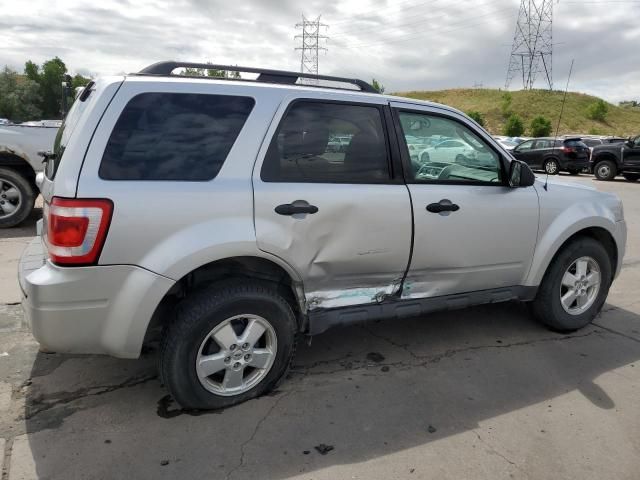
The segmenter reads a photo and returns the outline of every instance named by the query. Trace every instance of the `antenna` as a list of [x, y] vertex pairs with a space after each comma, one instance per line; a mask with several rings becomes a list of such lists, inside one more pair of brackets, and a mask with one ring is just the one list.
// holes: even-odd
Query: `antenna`
[[[560, 115], [559, 116], [556, 131], [554, 138], [553, 143], [552, 153], [554, 153], [556, 147], [556, 143], [558, 136], [561, 121], [563, 114], [565, 104], [571, 76], [574, 63], [574, 59], [573, 58], [570, 67], [569, 73], [561, 107]], [[544, 187], [545, 191], [549, 190], [548, 189], [548, 178], [549, 174], [547, 172], [546, 175]]]

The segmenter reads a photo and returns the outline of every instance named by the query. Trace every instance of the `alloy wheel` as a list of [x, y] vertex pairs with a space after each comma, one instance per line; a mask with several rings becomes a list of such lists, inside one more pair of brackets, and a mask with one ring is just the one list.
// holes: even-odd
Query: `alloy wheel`
[[22, 194], [15, 184], [6, 179], [0, 178], [0, 218], [7, 218], [11, 216], [20, 209], [22, 198]]
[[589, 309], [594, 303], [600, 290], [601, 276], [599, 265], [592, 257], [585, 256], [579, 258], [572, 263], [563, 275], [560, 287], [560, 297], [562, 306], [565, 311], [571, 315], [580, 315]]
[[273, 365], [277, 351], [277, 338], [273, 326], [265, 319], [259, 316], [250, 314], [232, 316], [218, 324], [205, 338], [201, 344], [196, 359], [196, 373], [201, 384], [204, 388], [212, 393], [223, 396], [232, 396], [239, 395], [249, 390], [259, 383], [268, 373]]

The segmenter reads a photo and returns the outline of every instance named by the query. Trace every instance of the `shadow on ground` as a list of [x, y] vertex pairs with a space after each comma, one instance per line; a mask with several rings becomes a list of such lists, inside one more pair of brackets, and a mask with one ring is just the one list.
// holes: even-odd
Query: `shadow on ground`
[[42, 207], [36, 207], [27, 218], [19, 225], [15, 227], [0, 229], [0, 239], [7, 239], [27, 237], [32, 237], [36, 235], [36, 223], [42, 216]]
[[[522, 304], [504, 304], [433, 315], [426, 319], [384, 322], [333, 330], [313, 339], [311, 346], [302, 341], [291, 374], [275, 393], [220, 412], [192, 415], [180, 411], [168, 400], [155, 372], [156, 353], [146, 353], [140, 361], [126, 361], [94, 356], [37, 355], [25, 393], [25, 413], [29, 442], [39, 476], [49, 478], [254, 478], [282, 479], [335, 465], [356, 464], [476, 429], [480, 422], [539, 403], [550, 409], [553, 398], [579, 390], [586, 403], [600, 409], [614, 409], [616, 403], [596, 381], [602, 374], [637, 361], [640, 357], [640, 340], [605, 329], [610, 316], [618, 325], [636, 329], [640, 319], [636, 314], [612, 307], [595, 325], [570, 335], [553, 334], [530, 320]], [[544, 431], [537, 427], [531, 435], [544, 441]], [[334, 447], [323, 455], [315, 446]]]

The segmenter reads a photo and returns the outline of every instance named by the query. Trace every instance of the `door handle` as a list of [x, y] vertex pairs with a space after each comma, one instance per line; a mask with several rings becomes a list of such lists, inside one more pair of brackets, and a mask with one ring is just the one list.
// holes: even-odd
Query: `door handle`
[[288, 204], [282, 204], [275, 207], [275, 212], [281, 215], [310, 214], [314, 214], [318, 212], [318, 207], [313, 205], [308, 204], [306, 201], [298, 201]]
[[427, 205], [426, 210], [432, 213], [455, 212], [460, 209], [459, 205], [453, 203], [446, 199], [444, 199], [439, 202]]

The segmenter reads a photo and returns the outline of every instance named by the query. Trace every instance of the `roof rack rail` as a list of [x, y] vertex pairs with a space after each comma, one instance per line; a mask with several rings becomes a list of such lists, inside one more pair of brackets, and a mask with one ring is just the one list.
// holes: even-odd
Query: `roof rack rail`
[[[375, 93], [379, 93], [373, 86], [366, 82], [359, 79], [320, 75], [297, 72], [246, 67], [187, 62], [167, 61], [163, 61], [151, 65], [141, 70], [138, 74], [143, 75], [148, 75], [169, 76], [176, 68], [190, 68], [211, 69], [235, 72], [255, 73], [259, 74], [255, 81], [259, 82], [270, 83], [294, 85], [300, 78], [304, 78], [316, 80], [323, 80], [341, 83], [346, 83], [358, 86], [361, 92]], [[339, 88], [335, 87], [320, 86], [323, 88]], [[304, 86], [316, 86], [314, 85], [304, 84]]]

